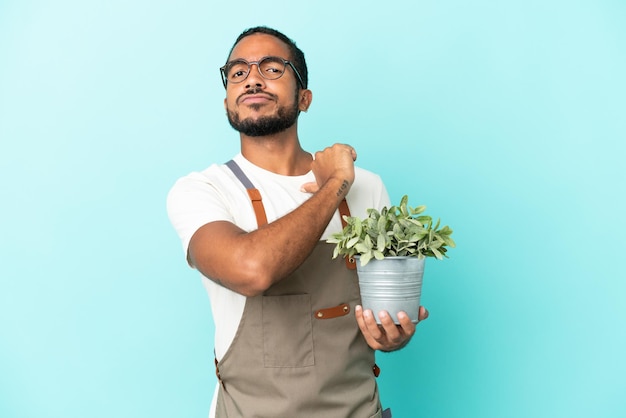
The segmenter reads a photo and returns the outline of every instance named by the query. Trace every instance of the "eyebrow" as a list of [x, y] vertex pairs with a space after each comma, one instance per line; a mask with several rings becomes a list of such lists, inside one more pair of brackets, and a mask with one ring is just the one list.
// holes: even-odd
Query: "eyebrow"
[[254, 60], [250, 60], [245, 58], [239, 58], [229, 59], [226, 63], [226, 64], [237, 61], [244, 61], [249, 63], [252, 62], [257, 62], [262, 60], [266, 58], [277, 58], [291, 62], [292, 62], [289, 58], [285, 58], [280, 56], [274, 55], [265, 55], [267, 56], [263, 56], [258, 59]]

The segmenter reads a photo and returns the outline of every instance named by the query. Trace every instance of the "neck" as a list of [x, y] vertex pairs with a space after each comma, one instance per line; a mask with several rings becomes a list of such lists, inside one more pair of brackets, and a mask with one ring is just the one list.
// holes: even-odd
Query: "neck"
[[293, 126], [282, 132], [273, 135], [258, 137], [252, 137], [240, 134], [241, 146], [241, 153], [246, 159], [259, 167], [277, 174], [289, 176], [303, 175], [310, 171], [312, 159], [311, 154], [303, 150], [298, 139], [296, 123]]

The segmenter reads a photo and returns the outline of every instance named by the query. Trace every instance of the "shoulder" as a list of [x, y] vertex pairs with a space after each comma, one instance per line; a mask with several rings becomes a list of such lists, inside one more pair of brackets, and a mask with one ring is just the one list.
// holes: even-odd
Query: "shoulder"
[[384, 206], [389, 206], [389, 197], [385, 186], [380, 176], [373, 172], [359, 167], [355, 167], [355, 181], [349, 192], [347, 199], [351, 212], [352, 216], [366, 217], [367, 213], [367, 208], [373, 208], [380, 209]]
[[193, 172], [178, 179], [170, 189], [166, 201], [166, 208], [169, 219], [182, 241], [185, 253], [192, 236], [201, 226], [214, 221], [224, 221], [235, 222], [236, 208], [240, 205], [232, 199], [233, 190], [237, 189], [234, 177], [225, 166], [215, 164], [202, 171]]
[[382, 185], [383, 183], [381, 177], [377, 174], [371, 171], [364, 169], [360, 167], [356, 166], [355, 169], [355, 182], [370, 184], [374, 183]]
[[232, 182], [232, 180], [225, 169], [224, 165], [213, 164], [209, 167], [201, 171], [194, 171], [178, 179], [171, 188], [168, 197], [180, 192], [184, 192], [199, 191], [205, 189], [218, 187], [225, 183]]

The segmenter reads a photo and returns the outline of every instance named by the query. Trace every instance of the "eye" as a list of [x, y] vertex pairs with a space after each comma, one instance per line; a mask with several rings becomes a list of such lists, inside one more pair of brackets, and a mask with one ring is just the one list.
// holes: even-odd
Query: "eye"
[[280, 77], [284, 73], [285, 65], [283, 61], [277, 58], [273, 57], [269, 57], [262, 60], [260, 64], [260, 69], [268, 78], [273, 79]]
[[227, 72], [228, 78], [232, 81], [236, 81], [244, 78], [247, 76], [249, 69], [248, 64], [244, 62], [233, 62], [229, 67]]
[[277, 74], [282, 73], [282, 69], [279, 68], [275, 66], [271, 66], [273, 67], [267, 67], [263, 70], [269, 73], [273, 73]]

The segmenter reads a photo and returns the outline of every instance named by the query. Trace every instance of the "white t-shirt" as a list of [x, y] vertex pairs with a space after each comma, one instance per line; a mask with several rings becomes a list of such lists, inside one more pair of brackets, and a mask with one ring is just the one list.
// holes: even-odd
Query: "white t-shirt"
[[[216, 221], [230, 221], [246, 231], [257, 230], [256, 218], [245, 188], [228, 167], [215, 164], [201, 172], [194, 172], [178, 180], [170, 191], [167, 200], [167, 209], [170, 220], [181, 240], [185, 257], [187, 256], [189, 243], [194, 233], [205, 224]], [[283, 176], [263, 169], [253, 164], [238, 153], [234, 160], [261, 194], [268, 221], [270, 223], [292, 211], [306, 201], [312, 194], [300, 191], [302, 184], [316, 181], [312, 172], [299, 176]], [[217, 284], [206, 277], [202, 276], [203, 283], [208, 293], [215, 325], [215, 354], [218, 359], [222, 358], [235, 336], [243, 311], [246, 297]], [[389, 206], [389, 196], [379, 176], [374, 173], [355, 167], [355, 180], [346, 198], [352, 216], [366, 217], [368, 208], [380, 209], [384, 206]], [[323, 240], [342, 229], [340, 216], [338, 210], [322, 236]]]

